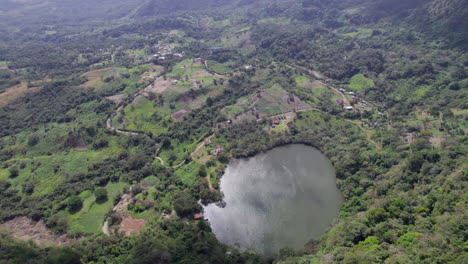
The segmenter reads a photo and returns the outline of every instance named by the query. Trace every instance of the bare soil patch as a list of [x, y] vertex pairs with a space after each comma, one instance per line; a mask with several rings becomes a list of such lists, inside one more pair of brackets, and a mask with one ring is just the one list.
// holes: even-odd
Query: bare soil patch
[[410, 144], [414, 142], [415, 138], [415, 137], [414, 133], [407, 133], [405, 134], [400, 138], [405, 142], [405, 143]]
[[58, 235], [48, 230], [43, 221], [36, 222], [26, 217], [17, 217], [4, 223], [0, 224], [0, 230], [3, 230], [11, 234], [12, 237], [17, 239], [24, 240], [31, 240], [40, 245], [54, 244], [55, 245], [66, 245], [76, 240], [71, 238], [66, 235]]
[[5, 92], [1, 93], [0, 94], [0, 107], [9, 104], [13, 102], [17, 99], [22, 97], [29, 93], [38, 91], [42, 88], [38, 87], [28, 88], [27, 82], [23, 82], [19, 84], [11, 87], [6, 90]]
[[432, 146], [437, 148], [441, 147], [442, 143], [446, 140], [445, 139], [444, 137], [431, 137], [430, 140], [429, 140]]
[[171, 117], [178, 121], [182, 120], [184, 116], [185, 116], [189, 113], [190, 109], [190, 108], [187, 107], [187, 108], [180, 110], [172, 114]]
[[164, 92], [165, 90], [169, 88], [173, 90], [178, 91], [178, 88], [174, 86], [175, 82], [177, 82], [173, 79], [169, 78], [168, 77], [165, 81], [164, 78], [159, 78], [154, 81], [154, 82], [144, 89], [145, 92], [150, 92], [160, 94]]
[[85, 142], [81, 139], [79, 139], [76, 143], [74, 147], [75, 150], [87, 150], [88, 148], [88, 147]]
[[127, 236], [138, 233], [144, 226], [145, 225], [147, 221], [143, 219], [134, 219], [130, 216], [124, 218], [120, 224], [118, 231], [119, 233], [122, 232]]
[[210, 91], [207, 95], [211, 97], [214, 97], [221, 94], [222, 93], [218, 90], [214, 90]]
[[113, 102], [117, 105], [121, 104], [123, 100], [124, 100], [129, 96], [126, 94], [118, 94], [120, 95], [115, 95], [107, 97], [105, 98]]

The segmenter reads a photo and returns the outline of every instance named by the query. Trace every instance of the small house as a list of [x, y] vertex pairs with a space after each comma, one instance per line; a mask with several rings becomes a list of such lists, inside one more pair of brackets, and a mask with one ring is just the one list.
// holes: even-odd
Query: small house
[[274, 120], [273, 123], [275, 125], [279, 125], [280, 124], [280, 120]]
[[331, 83], [331, 79], [326, 79], [325, 82], [329, 83], [330, 81]]
[[345, 102], [344, 101], [343, 99], [337, 99], [336, 102], [341, 105]]
[[204, 215], [201, 211], [200, 213], [197, 213], [193, 215], [194, 220], [195, 219], [199, 219], [204, 217]]
[[353, 110], [353, 107], [351, 106], [347, 106], [345, 107], [344, 108], [344, 109], [349, 111]]

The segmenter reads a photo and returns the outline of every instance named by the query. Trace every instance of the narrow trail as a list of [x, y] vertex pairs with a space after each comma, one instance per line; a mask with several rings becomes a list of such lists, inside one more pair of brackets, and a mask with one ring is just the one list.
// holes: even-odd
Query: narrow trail
[[110, 236], [108, 219], [107, 218], [102, 227], [102, 231], [105, 235]]
[[[126, 105], [121, 105], [106, 121], [106, 128], [110, 131], [115, 132], [120, 134], [133, 135], [139, 135], [144, 133], [142, 132], [132, 131], [114, 128], [112, 124], [112, 119], [116, 116], [127, 106], [133, 101], [130, 99]], [[351, 104], [344, 94], [338, 89], [324, 82], [319, 80], [316, 73], [308, 69], [300, 67], [309, 77], [317, 77], [313, 79], [315, 79], [321, 84], [330, 89], [341, 96], [346, 106], [350, 106]], [[303, 109], [281, 113], [282, 114], [273, 115], [257, 119], [256, 121], [259, 122], [265, 120], [278, 118], [286, 116], [295, 115], [296, 113], [303, 112], [311, 110], [322, 111], [315, 107], [309, 107]], [[363, 128], [361, 122], [357, 121], [347, 120], [355, 124], [366, 134], [367, 140], [375, 145], [376, 150], [380, 151], [382, 147], [370, 137], [369, 131]], [[214, 133], [204, 138], [201, 142], [190, 155], [191, 158], [195, 158], [197, 152], [207, 145], [207, 144], [215, 135]], [[186, 160], [184, 160], [180, 163], [176, 165], [172, 166], [167, 166], [162, 158], [158, 156], [159, 148], [156, 152], [155, 158], [160, 162], [163, 167], [176, 169], [186, 163]], [[140, 95], [145, 96], [144, 93], [144, 89], [137, 92], [132, 96], [133, 99]], [[220, 124], [222, 128], [228, 122], [222, 122], [214, 125], [215, 126], [211, 129], [216, 132], [216, 129]], [[206, 178], [210, 190], [213, 190], [209, 174]], [[203, 63], [207, 71], [208, 69], [208, 63], [205, 59]], [[104, 234], [105, 225], [108, 224], [107, 219], [103, 228]], [[156, 80], [163, 77], [159, 77], [154, 81], [158, 81]]]
[[362, 126], [362, 122], [358, 121], [347, 120], [350, 122], [357, 125], [366, 135], [367, 140], [375, 145], [375, 147], [377, 151], [381, 151], [382, 150], [382, 146], [373, 140], [370, 135], [370, 131], [369, 131]]
[[210, 139], [216, 135], [214, 134], [212, 134], [210, 135], [204, 139], [203, 140], [195, 149], [189, 156], [193, 158], [197, 152], [207, 144], [209, 140], [212, 140]]
[[[130, 194], [124, 194], [121, 198], [118, 204], [113, 208], [113, 212], [120, 212], [124, 214], [128, 214], [127, 211], [127, 206], [130, 204], [132, 197]], [[110, 236], [111, 234], [109, 228], [109, 218], [107, 218], [104, 223], [102, 227], [102, 232], [107, 235]]]
[[185, 165], [186, 160], [184, 160], [178, 164], [171, 167], [172, 166], [169, 166], [165, 165], [164, 161], [161, 157], [157, 156], [155, 157], [161, 164], [161, 165], [167, 168], [172, 168], [174, 169], [179, 167], [183, 165], [184, 163]]
[[206, 179], [206, 180], [208, 184], [209, 190], [211, 191], [215, 190], [212, 185], [211, 180], [210, 174], [208, 174], [205, 179]]
[[340, 94], [342, 97], [345, 103], [345, 106], [351, 106], [351, 104], [344, 94], [336, 88], [331, 86], [326, 86], [330, 89], [331, 89], [336, 92]]
[[322, 75], [315, 71], [312, 71], [303, 67], [295, 65], [297, 66], [294, 67], [301, 69], [305, 75], [308, 75], [308, 77], [312, 77], [321, 84], [339, 94], [340, 94], [343, 99], [345, 103], [345, 106], [351, 106], [350, 102], [349, 101], [343, 93], [338, 89], [320, 80], [321, 79], [326, 79], [326, 77]]

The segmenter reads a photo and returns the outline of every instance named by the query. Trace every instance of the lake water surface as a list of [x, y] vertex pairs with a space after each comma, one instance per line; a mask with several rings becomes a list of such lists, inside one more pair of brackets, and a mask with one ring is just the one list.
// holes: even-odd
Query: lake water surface
[[242, 250], [251, 249], [263, 255], [270, 255], [282, 248], [287, 247], [298, 249], [302, 248], [310, 239], [319, 237], [337, 216], [342, 200], [336, 184], [335, 172], [329, 160], [316, 149], [303, 145], [296, 144], [276, 148], [267, 152], [248, 159], [234, 160], [230, 162], [221, 180], [221, 189], [225, 195], [224, 199], [226, 205], [223, 209], [212, 203], [205, 208], [205, 216], [209, 221], [214, 233], [221, 242]]

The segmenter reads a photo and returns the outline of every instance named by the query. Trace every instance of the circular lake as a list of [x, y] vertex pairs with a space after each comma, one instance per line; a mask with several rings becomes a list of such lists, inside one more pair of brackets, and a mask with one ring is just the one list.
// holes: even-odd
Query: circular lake
[[214, 204], [210, 204], [205, 207], [205, 216], [208, 220], [218, 240], [230, 246], [243, 250], [250, 249], [264, 255], [270, 255], [285, 247], [300, 249], [311, 239], [320, 237], [338, 214], [342, 200], [341, 195], [336, 185], [335, 171], [329, 160], [316, 149], [303, 145], [295, 144], [277, 148], [248, 159], [234, 160], [230, 162], [221, 180], [220, 186], [224, 194], [225, 207], [221, 208]]

